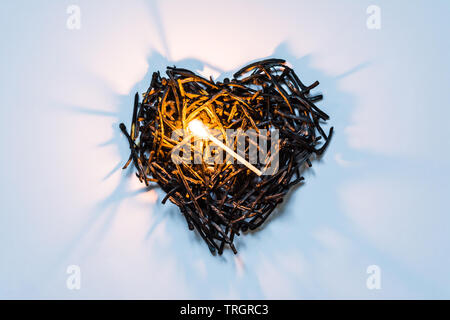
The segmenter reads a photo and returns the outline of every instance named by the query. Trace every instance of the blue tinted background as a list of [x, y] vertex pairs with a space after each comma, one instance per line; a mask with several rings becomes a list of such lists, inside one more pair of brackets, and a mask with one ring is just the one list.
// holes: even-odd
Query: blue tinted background
[[[291, 298], [450, 298], [448, 212], [449, 142], [449, 7], [449, 1], [126, 1], [71, 1], [2, 1], [0, 19], [0, 144], [0, 298]], [[330, 116], [337, 133], [324, 158], [306, 173], [306, 184], [295, 190], [282, 208], [261, 231], [238, 238], [238, 256], [229, 252], [214, 258], [196, 234], [187, 230], [184, 219], [173, 204], [161, 205], [162, 193], [157, 189], [147, 192], [130, 171], [120, 169], [128, 157], [127, 142], [119, 132], [118, 123], [130, 120], [134, 92], [146, 90], [152, 72], [173, 64], [223, 79], [245, 63], [270, 56], [286, 58], [305, 82], [321, 81], [318, 90], [326, 96], [320, 105]], [[66, 289], [66, 268], [73, 264], [81, 267], [81, 290]], [[81, 8], [81, 30], [66, 29], [67, 7], [73, 3]], [[381, 30], [368, 30], [366, 8], [373, 4], [381, 8]], [[381, 290], [367, 290], [367, 266], [378, 265], [381, 270]]]

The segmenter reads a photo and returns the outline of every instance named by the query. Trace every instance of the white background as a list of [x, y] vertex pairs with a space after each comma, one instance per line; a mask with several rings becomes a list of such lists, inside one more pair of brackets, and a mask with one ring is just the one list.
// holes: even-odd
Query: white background
[[[3, 1], [0, 7], [0, 103], [1, 182], [0, 205], [0, 298], [257, 298], [450, 298], [448, 215], [449, 125], [448, 1], [137, 1], [72, 1]], [[152, 72], [173, 64], [218, 78], [228, 76], [248, 62], [271, 56], [287, 59], [305, 83], [322, 82], [318, 89], [326, 97], [319, 105], [329, 114], [337, 132], [324, 158], [306, 174], [306, 184], [293, 192], [286, 203], [261, 231], [239, 237], [237, 257], [228, 251], [221, 257], [211, 256], [206, 246], [196, 234], [188, 230], [177, 206], [160, 204], [163, 194], [157, 189], [147, 192], [130, 170], [120, 170], [128, 157], [127, 142], [117, 128], [120, 122], [130, 123], [134, 92], [145, 92]], [[368, 291], [366, 267], [374, 264], [381, 267], [382, 289]], [[81, 290], [66, 289], [66, 268], [73, 264], [81, 267]], [[366, 7], [374, 4], [381, 8], [381, 30], [368, 30]], [[68, 5], [78, 5], [81, 10], [81, 30], [69, 30], [66, 26]]]

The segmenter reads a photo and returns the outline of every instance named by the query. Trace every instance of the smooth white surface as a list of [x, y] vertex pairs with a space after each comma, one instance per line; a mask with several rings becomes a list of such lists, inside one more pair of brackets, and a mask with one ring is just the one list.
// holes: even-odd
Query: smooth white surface
[[[448, 1], [378, 1], [383, 21], [380, 31], [366, 29], [366, 10], [372, 1], [137, 1], [4, 1], [0, 7], [1, 60], [0, 85], [1, 200], [0, 205], [0, 298], [408, 298], [450, 298], [448, 214], [449, 132]], [[152, 72], [173, 65], [193, 69], [207, 76], [228, 77], [245, 63], [270, 56], [286, 58], [306, 84], [318, 80], [325, 100], [319, 104], [330, 116], [337, 133], [321, 163], [315, 162], [306, 177], [306, 184], [293, 192], [288, 201], [261, 231], [239, 237], [237, 257], [228, 251], [221, 257], [214, 257], [195, 233], [188, 231], [184, 218], [173, 204], [160, 205], [163, 195], [156, 189], [147, 192], [130, 170], [120, 170], [128, 157], [128, 146], [117, 125], [130, 122], [134, 92], [147, 90]], [[81, 290], [73, 291], [66, 289], [66, 267], [72, 264], [81, 266]], [[382, 290], [366, 289], [367, 265], [378, 264], [382, 271]], [[66, 7], [72, 3], [81, 6], [81, 30], [66, 29]]]

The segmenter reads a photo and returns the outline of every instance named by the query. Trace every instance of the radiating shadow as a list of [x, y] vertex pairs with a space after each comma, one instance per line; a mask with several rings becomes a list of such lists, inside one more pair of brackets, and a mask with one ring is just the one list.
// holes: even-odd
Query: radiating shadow
[[[231, 76], [241, 66], [236, 66], [235, 70], [224, 71], [193, 58], [184, 59], [179, 61], [172, 61], [154, 50], [148, 59], [149, 69], [145, 77], [134, 86], [129, 95], [119, 97], [119, 107], [117, 112], [106, 112], [94, 110], [87, 110], [80, 108], [73, 108], [74, 112], [95, 116], [105, 116], [113, 119], [113, 137], [98, 146], [112, 145], [116, 146], [119, 155], [123, 162], [112, 168], [104, 178], [105, 181], [121, 168], [128, 158], [129, 154], [129, 145], [118, 127], [121, 122], [128, 124], [131, 120], [134, 92], [141, 92], [150, 84], [152, 73], [156, 71], [164, 72], [167, 66], [176, 66], [193, 70], [203, 70], [205, 66], [220, 72], [220, 79]], [[363, 68], [366, 64], [355, 68], [338, 77], [332, 78], [310, 67], [310, 56], [296, 57], [289, 49], [287, 43], [281, 43], [269, 57], [257, 57], [256, 60], [272, 57], [282, 58], [288, 61], [302, 80], [307, 84], [319, 80], [321, 84], [314, 93], [320, 92], [324, 94], [323, 108], [330, 116], [329, 124], [335, 126], [337, 137], [341, 133], [339, 129], [343, 127], [346, 122], [348, 115], [340, 110], [336, 110], [336, 105], [333, 101], [342, 101], [346, 99], [334, 99], [341, 94], [337, 89], [337, 80]], [[144, 186], [139, 192], [130, 192], [127, 188], [127, 180], [135, 178], [131, 165], [129, 170], [123, 173], [116, 187], [111, 194], [97, 204], [93, 209], [90, 218], [74, 241], [73, 246], [86, 234], [100, 217], [107, 213], [108, 215], [95, 238], [96, 242], [100, 242], [107, 232], [116, 215], [121, 202], [126, 198], [134, 196], [138, 193], [148, 191]], [[308, 181], [308, 171], [311, 175], [312, 169], [307, 169], [303, 172], [307, 175], [306, 181], [290, 191], [282, 204], [280, 204], [269, 219], [257, 230], [245, 233], [236, 239], [236, 243], [238, 250], [244, 249], [245, 238], [261, 231], [273, 220], [286, 216], [283, 212], [290, 200]], [[144, 240], [148, 240], [160, 223], [169, 218], [185, 221], [178, 209], [172, 204], [163, 205], [159, 203], [154, 205], [153, 210], [148, 209], [156, 218], [147, 233]], [[192, 261], [192, 257], [186, 250], [180, 249], [176, 254], [181, 261]], [[200, 236], [194, 231], [192, 238], [196, 244], [201, 246], [208, 251]], [[340, 142], [335, 136], [330, 146]], [[217, 259], [227, 262], [227, 254]], [[313, 167], [323, 161], [319, 159], [313, 163]], [[178, 239], [176, 234], [171, 235], [176, 243]], [[189, 231], [186, 225], [186, 233]]]
[[[330, 116], [330, 120], [326, 124], [322, 126], [326, 133], [329, 127], [334, 126], [334, 134], [328, 147], [321, 156], [311, 156], [312, 167], [308, 167], [305, 163], [301, 171], [301, 175], [305, 177], [305, 180], [289, 190], [282, 203], [280, 203], [268, 219], [257, 229], [252, 231], [248, 231], [238, 238], [237, 246], [241, 246], [245, 241], [245, 236], [256, 236], [268, 226], [276, 219], [286, 218], [293, 214], [303, 214], [294, 210], [286, 210], [292, 201], [291, 201], [302, 189], [307, 187], [309, 179], [314, 178], [316, 174], [315, 168], [328, 162], [329, 157], [327, 155], [337, 149], [344, 150], [347, 148], [342, 138], [343, 129], [348, 125], [348, 121], [352, 107], [350, 104], [342, 105], [342, 101], [350, 101], [352, 100], [338, 89], [338, 81], [369, 66], [369, 62], [360, 64], [341, 74], [335, 77], [331, 77], [311, 66], [311, 56], [307, 55], [299, 57], [292, 53], [287, 42], [283, 42], [278, 45], [270, 56], [258, 58], [247, 63], [250, 63], [265, 58], [280, 58], [284, 59], [289, 63], [305, 85], [308, 85], [318, 80], [321, 84], [312, 91], [312, 95], [323, 94], [324, 99], [316, 103], [320, 108]], [[328, 163], [326, 164], [335, 166], [335, 163]]]
[[[72, 112], [93, 116], [107, 117], [112, 120], [113, 134], [111, 138], [99, 144], [98, 148], [114, 145], [122, 162], [117, 164], [103, 177], [103, 181], [110, 179], [122, 166], [127, 160], [130, 152], [128, 143], [119, 128], [119, 123], [124, 122], [129, 129], [133, 107], [133, 99], [135, 92], [143, 93], [150, 84], [153, 72], [158, 71], [164, 74], [167, 66], [174, 66], [199, 71], [208, 68], [220, 73], [219, 80], [226, 77], [231, 78], [233, 73], [242, 67], [236, 65], [234, 70], [224, 70], [195, 58], [187, 58], [176, 61], [172, 60], [162, 21], [156, 4], [152, 3], [151, 8], [157, 30], [161, 37], [164, 53], [153, 50], [148, 57], [148, 71], [144, 78], [137, 82], [127, 95], [118, 96], [118, 109], [114, 112], [76, 107], [70, 107]], [[274, 50], [270, 56], [258, 57], [247, 63], [271, 57], [281, 58], [290, 63], [302, 81], [308, 85], [319, 79], [321, 85], [314, 90], [315, 95], [320, 92], [325, 96], [323, 102], [319, 102], [320, 108], [330, 115], [329, 125], [334, 126], [336, 133], [328, 149], [346, 149], [341, 145], [344, 143], [340, 137], [343, 128], [348, 122], [350, 107], [339, 103], [349, 100], [337, 88], [337, 82], [341, 79], [368, 66], [368, 63], [362, 64], [336, 77], [331, 77], [322, 72], [311, 67], [311, 56], [297, 57], [290, 49], [286, 42], [282, 42]], [[95, 236], [95, 242], [99, 243], [108, 231], [114, 219], [123, 200], [135, 196], [139, 193], [149, 191], [145, 186], [140, 191], [129, 191], [129, 179], [136, 179], [131, 165], [128, 170], [122, 174], [115, 188], [110, 194], [93, 207], [88, 221], [84, 224], [79, 233], [67, 247], [67, 256], [103, 215], [108, 214], [99, 231]], [[183, 265], [183, 271], [187, 274], [194, 272], [194, 265], [200, 256], [192, 254], [192, 246], [198, 246], [209, 255], [209, 251], [206, 245], [196, 231], [191, 233], [186, 226], [185, 231], [189, 232], [191, 241], [186, 244], [182, 244], [186, 236], [175, 232], [170, 235], [176, 245], [172, 246], [173, 254]], [[167, 219], [171, 220], [168, 224], [179, 225], [180, 221], [185, 222], [179, 209], [169, 202], [165, 205], [158, 203], [148, 210], [155, 219], [144, 237], [143, 241], [148, 241], [161, 223]], [[247, 232], [236, 239], [237, 250], [244, 250], [245, 237], [254, 237], [275, 219], [280, 219], [289, 215], [282, 213], [296, 193], [305, 186], [303, 182], [301, 185], [291, 190], [283, 202], [260, 228], [254, 232]], [[231, 256], [227, 251], [223, 256], [214, 258], [222, 263], [229, 262]], [[313, 162], [314, 166], [326, 161], [326, 157]], [[306, 185], [308, 182], [308, 177], [313, 171], [309, 169], [304, 172], [306, 176]], [[167, 233], [176, 228], [169, 227]], [[256, 247], [251, 250], [261, 250]], [[245, 265], [240, 259], [240, 264]]]
[[[265, 57], [259, 57], [253, 61], [273, 57], [282, 58], [290, 63], [302, 81], [306, 84], [312, 83], [316, 80], [320, 80], [321, 84], [315, 91], [314, 94], [320, 93], [324, 94], [324, 101], [318, 104], [324, 104], [323, 110], [330, 115], [330, 120], [326, 126], [334, 126], [337, 130], [337, 135], [340, 135], [339, 128], [343, 127], [347, 120], [347, 113], [336, 110], [337, 106], [333, 101], [341, 101], [346, 99], [334, 99], [341, 94], [337, 89], [337, 81], [342, 78], [360, 70], [368, 65], [368, 63], [360, 65], [337, 77], [332, 78], [319, 71], [311, 68], [311, 56], [296, 57], [290, 50], [287, 43], [283, 42], [274, 50], [272, 55]], [[114, 124], [115, 129], [114, 136], [109, 142], [117, 145], [119, 150], [119, 154], [125, 162], [129, 155], [129, 150], [125, 139], [118, 128], [118, 124], [123, 121], [126, 123], [130, 121], [132, 112], [132, 106], [133, 96], [135, 91], [142, 93], [144, 90], [139, 91], [143, 83], [145, 88], [150, 84], [152, 73], [158, 70], [163, 74], [167, 66], [176, 66], [193, 70], [201, 70], [206, 66], [210, 67], [221, 72], [220, 79], [231, 76], [241, 66], [237, 66], [235, 70], [230, 70], [224, 71], [214, 66], [210, 66], [199, 60], [193, 58], [176, 61], [171, 61], [157, 52], [153, 51], [148, 61], [150, 67], [144, 79], [131, 90], [130, 95], [121, 98], [119, 110], [117, 114], [118, 120]], [[270, 218], [258, 230], [246, 232], [249, 234], [255, 233], [264, 229], [273, 219], [277, 219], [284, 216], [283, 212], [290, 199], [299, 189], [307, 183], [307, 180], [291, 190], [287, 195], [283, 203], [279, 205]], [[110, 202], [119, 203], [124, 197], [120, 195], [124, 191], [125, 181], [128, 177], [123, 175], [120, 182], [117, 187], [109, 197], [102, 202], [104, 204]], [[158, 217], [148, 232], [146, 238], [150, 237], [155, 229], [165, 218], [164, 212], [166, 207], [158, 205], [156, 212], [158, 212]], [[314, 175], [314, 166], [319, 164], [323, 161], [322, 157], [315, 159], [311, 159], [313, 163], [313, 168], [304, 167], [303, 175], [309, 176]], [[203, 243], [200, 237], [196, 234], [195, 238]], [[180, 213], [175, 219], [183, 219]], [[331, 146], [335, 143], [336, 138], [334, 136]], [[240, 237], [244, 242], [245, 235]], [[115, 215], [113, 209], [110, 215]], [[115, 170], [119, 170], [119, 166], [116, 166]], [[108, 176], [112, 175], [111, 171]]]

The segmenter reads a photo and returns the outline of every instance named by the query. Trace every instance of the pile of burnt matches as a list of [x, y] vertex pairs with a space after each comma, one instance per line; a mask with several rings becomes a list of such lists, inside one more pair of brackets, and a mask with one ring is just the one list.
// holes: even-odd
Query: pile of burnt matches
[[[180, 208], [190, 230], [196, 229], [213, 253], [221, 254], [226, 246], [237, 252], [233, 242], [236, 235], [261, 226], [293, 186], [301, 182], [303, 169], [311, 166], [311, 160], [323, 153], [331, 139], [333, 128], [326, 134], [321, 127], [329, 117], [314, 104], [321, 99], [323, 95], [311, 95], [309, 91], [319, 85], [317, 81], [308, 86], [302, 83], [293, 70], [282, 59], [268, 59], [250, 64], [234, 74], [233, 79], [225, 79], [221, 82], [202, 77], [189, 70], [173, 67], [167, 67], [167, 77], [162, 77], [159, 72], [153, 73], [151, 83], [141, 102], [136, 93], [130, 133], [122, 122], [120, 128], [129, 141], [131, 155], [124, 168], [132, 162], [136, 169], [139, 180], [147, 185], [157, 183], [166, 193], [163, 203], [169, 200]], [[201, 153], [215, 142], [206, 141], [194, 147], [193, 136], [174, 138], [173, 132], [180, 129], [188, 129], [190, 120], [199, 119], [208, 129], [217, 131], [222, 139], [227, 139], [224, 132], [233, 129], [237, 132], [263, 132], [268, 150], [259, 150], [260, 144], [255, 146], [265, 157], [253, 165], [264, 174], [259, 175], [234, 159], [213, 163], [205, 161], [173, 161], [173, 150], [182, 142], [187, 143]], [[245, 151], [249, 151], [252, 145], [247, 134]], [[228, 136], [227, 146], [235, 147], [238, 139], [231, 141]], [[183, 156], [185, 160], [194, 160], [195, 152]], [[273, 170], [266, 175], [269, 164]], [[275, 131], [277, 135], [277, 142], [273, 141]]]

